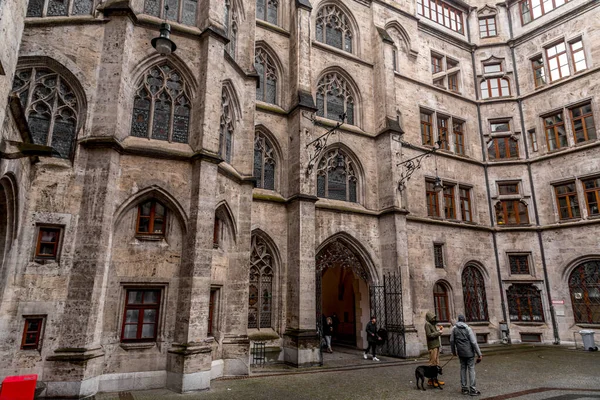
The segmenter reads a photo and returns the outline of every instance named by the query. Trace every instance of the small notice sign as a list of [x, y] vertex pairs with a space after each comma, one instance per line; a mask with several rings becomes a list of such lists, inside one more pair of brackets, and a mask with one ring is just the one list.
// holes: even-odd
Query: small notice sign
[[563, 300], [552, 300], [552, 304], [561, 304], [561, 305], [565, 303], [565, 301]]

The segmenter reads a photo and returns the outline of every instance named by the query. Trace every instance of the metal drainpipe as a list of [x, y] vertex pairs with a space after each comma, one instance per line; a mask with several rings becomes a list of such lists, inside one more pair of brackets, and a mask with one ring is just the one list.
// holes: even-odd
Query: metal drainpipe
[[[536, 231], [538, 239], [546, 289], [550, 311], [553, 330], [554, 340], [553, 344], [560, 345], [560, 338], [557, 325], [554, 305], [552, 303], [551, 288], [550, 286], [544, 247], [542, 233], [540, 227], [539, 215], [537, 207], [537, 203], [533, 179], [531, 164], [529, 161], [529, 154], [527, 133], [525, 128], [524, 117], [522, 102], [520, 98], [520, 89], [518, 76], [518, 72], [516, 67], [516, 59], [514, 47], [510, 44], [511, 55], [513, 64], [516, 90], [518, 99], [517, 100], [519, 111], [520, 119], [526, 158], [526, 163], [528, 172], [536, 225]], [[508, 21], [509, 23], [511, 41], [513, 38], [512, 19], [507, 6]]]
[[[508, 322], [506, 308], [502, 286], [501, 274], [498, 250], [496, 235], [494, 228], [493, 208], [492, 205], [490, 188], [489, 183], [488, 166], [486, 163], [485, 142], [483, 134], [480, 105], [477, 101], [477, 111], [479, 134], [481, 143], [482, 157], [484, 164], [484, 172], [488, 204], [488, 208], [492, 230], [492, 235], [498, 282], [503, 320]], [[479, 100], [478, 83], [476, 73], [475, 52], [475, 48], [471, 48], [471, 53], [473, 73], [475, 96], [476, 100]], [[509, 339], [508, 338], [510, 344], [510, 337]]]

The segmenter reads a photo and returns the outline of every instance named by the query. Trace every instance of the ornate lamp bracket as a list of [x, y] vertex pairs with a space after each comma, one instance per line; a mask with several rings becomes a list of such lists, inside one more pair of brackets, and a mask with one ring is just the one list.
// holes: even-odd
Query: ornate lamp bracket
[[[402, 168], [399, 179], [398, 184], [398, 190], [403, 191], [406, 187], [407, 182], [408, 182], [416, 170], [420, 170], [423, 160], [429, 157], [441, 148], [442, 142], [440, 139], [439, 141], [435, 142], [435, 146], [423, 153], [419, 155], [400, 162], [395, 165]], [[396, 139], [396, 141], [400, 142], [402, 146], [410, 146], [410, 143], [406, 142], [399, 138]], [[396, 154], [402, 159], [402, 151]], [[437, 166], [436, 169], [436, 181], [437, 179]]]
[[[308, 143], [307, 143], [306, 147], [309, 152], [309, 161], [306, 170], [306, 175], [309, 176], [312, 172], [313, 168], [327, 146], [328, 138], [333, 134], [345, 123], [346, 117], [346, 113], [340, 115], [340, 121], [336, 125], [336, 126], [330, 129], [320, 136]], [[310, 117], [303, 115], [305, 118], [310, 119], [313, 124], [319, 126], [327, 126], [320, 122], [315, 118], [313, 112]]]

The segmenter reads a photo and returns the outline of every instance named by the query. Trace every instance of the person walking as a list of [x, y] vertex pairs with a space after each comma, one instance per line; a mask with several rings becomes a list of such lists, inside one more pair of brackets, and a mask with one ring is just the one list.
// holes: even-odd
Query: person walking
[[380, 361], [376, 356], [376, 350], [377, 340], [381, 340], [377, 335], [376, 317], [372, 315], [370, 322], [367, 324], [366, 329], [367, 338], [368, 346], [364, 353], [364, 359], [367, 359], [370, 348], [372, 352], [372, 357], [373, 361]]
[[324, 334], [327, 346], [327, 352], [332, 353], [331, 343], [333, 331], [333, 322], [331, 317], [326, 317], [326, 322], [324, 326]]
[[[437, 316], [432, 312], [430, 311], [426, 313], [425, 333], [426, 335], [427, 343], [429, 354], [429, 366], [439, 366], [439, 354], [441, 343], [440, 337], [443, 331], [443, 327], [439, 326], [439, 327], [436, 326], [437, 322]], [[428, 379], [428, 385], [431, 386], [437, 387], [437, 386], [432, 379]], [[444, 385], [445, 382], [437, 380], [440, 385]]]
[[[466, 324], [464, 315], [458, 315], [458, 321], [451, 331], [450, 341], [452, 354], [459, 357], [461, 370], [460, 374], [462, 390], [463, 395], [477, 396], [481, 394], [476, 388], [475, 359], [475, 355], [477, 355], [477, 364], [482, 360], [482, 354], [476, 340], [476, 336], [470, 327]], [[469, 382], [467, 382], [467, 371], [468, 377]]]

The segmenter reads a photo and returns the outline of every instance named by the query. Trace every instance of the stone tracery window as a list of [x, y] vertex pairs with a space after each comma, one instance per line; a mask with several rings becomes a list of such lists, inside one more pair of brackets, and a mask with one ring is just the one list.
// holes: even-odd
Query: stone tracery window
[[234, 127], [234, 114], [232, 109], [231, 98], [227, 90], [223, 87], [222, 94], [222, 111], [220, 123], [219, 152], [219, 156], [229, 163], [231, 163], [232, 153], [232, 146]]
[[352, 202], [357, 202], [357, 183], [358, 181], [354, 163], [347, 154], [339, 148], [328, 151], [320, 161], [317, 171], [317, 196], [319, 197]]
[[80, 15], [89, 15], [93, 12], [96, 1], [94, 0], [30, 0], [28, 5], [26, 17], [31, 17], [67, 16]]
[[353, 125], [355, 124], [355, 108], [354, 97], [349, 84], [344, 78], [337, 73], [333, 72], [327, 74], [321, 79], [317, 85], [316, 104], [318, 110], [316, 115], [335, 120], [339, 120], [341, 115], [346, 113], [346, 123]]
[[600, 260], [591, 260], [583, 263], [576, 267], [571, 273], [569, 277], [569, 286], [575, 322], [579, 323], [600, 324]]
[[487, 321], [489, 320], [485, 287], [483, 276], [476, 266], [471, 265], [467, 265], [463, 271], [462, 276], [462, 282], [465, 311], [465, 316], [467, 321], [476, 322]]
[[318, 13], [316, 19], [316, 40], [346, 51], [352, 53], [353, 49], [352, 44], [352, 39], [353, 35], [348, 18], [341, 9], [333, 5], [328, 5], [321, 8]]
[[183, 143], [188, 143], [190, 114], [191, 108], [187, 86], [181, 74], [167, 63], [151, 68], [145, 73], [137, 89], [134, 101], [131, 131], [132, 136]]
[[271, 190], [275, 190], [275, 170], [276, 164], [273, 146], [263, 133], [257, 132], [255, 136], [254, 147], [254, 177], [256, 178], [255, 187]]
[[[196, 17], [198, 5], [198, 0], [145, 0], [144, 7], [144, 13], [160, 18], [181, 23], [187, 25], [196, 26]], [[165, 5], [169, 6], [168, 12], [165, 9]]]
[[544, 315], [542, 306], [541, 291], [532, 284], [512, 284], [507, 291], [507, 297], [510, 319], [511, 321], [534, 322], [544, 322]]
[[69, 158], [77, 132], [80, 105], [71, 87], [61, 75], [47, 68], [41, 67], [20, 69], [16, 71], [13, 83], [12, 91], [18, 95], [25, 112], [32, 135], [35, 144], [47, 145], [53, 147], [53, 156], [61, 158]]
[[273, 257], [265, 241], [257, 235], [252, 236], [249, 278], [248, 319], [248, 328], [272, 328], [272, 306], [273, 290], [274, 262]]
[[230, 41], [229, 42], [226, 47], [226, 51], [230, 54], [229, 55], [235, 59], [236, 48], [237, 44], [237, 38], [239, 22], [239, 15], [235, 0], [225, 0], [224, 9], [225, 7], [224, 20], [224, 25], [226, 34]]
[[277, 94], [277, 73], [274, 61], [267, 52], [260, 48], [257, 47], [255, 57], [255, 67], [259, 76], [259, 86], [256, 92], [256, 100], [263, 101], [269, 103], [276, 104]]
[[256, 16], [258, 19], [266, 21], [272, 24], [277, 25], [278, 21], [278, 12], [279, 0], [257, 0], [256, 5]]

